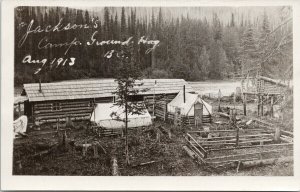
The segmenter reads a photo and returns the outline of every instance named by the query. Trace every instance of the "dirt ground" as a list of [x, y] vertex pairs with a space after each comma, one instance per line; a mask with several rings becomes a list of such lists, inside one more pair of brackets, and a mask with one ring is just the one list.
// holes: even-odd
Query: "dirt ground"
[[[66, 142], [63, 142], [63, 137], [64, 131], [57, 133], [54, 127], [49, 127], [40, 131], [32, 131], [27, 138], [14, 139], [13, 172], [14, 175], [96, 175], [107, 176], [112, 175], [112, 157], [116, 157], [118, 164], [119, 175], [126, 176], [203, 176], [218, 175], [231, 176], [235, 175], [242, 176], [289, 176], [293, 175], [293, 163], [278, 163], [274, 165], [264, 166], [241, 170], [237, 173], [235, 169], [227, 170], [217, 173], [195, 163], [186, 153], [182, 148], [186, 143], [183, 135], [188, 131], [195, 128], [189, 127], [177, 127], [167, 122], [155, 121], [152, 126], [135, 129], [129, 131], [129, 142], [130, 166], [125, 165], [125, 138], [121, 136], [117, 137], [100, 137], [91, 130], [86, 128], [86, 122], [75, 123], [75, 128], [66, 131]], [[103, 147], [97, 147], [98, 151], [98, 156], [95, 155], [92, 147], [89, 147], [85, 157], [82, 149], [78, 145], [96, 143]], [[255, 116], [256, 103], [249, 103], [248, 110], [249, 117]], [[287, 130], [292, 130], [292, 127], [285, 128], [282, 122], [265, 117], [265, 119]], [[217, 109], [218, 101], [206, 98], [206, 101], [213, 105], [214, 113]], [[221, 103], [222, 108], [232, 107], [234, 103], [225, 101]], [[228, 121], [217, 116], [213, 116], [213, 121]], [[164, 127], [164, 129], [170, 131], [172, 134], [163, 134], [163, 130], [158, 127]], [[242, 103], [236, 103], [236, 108], [241, 108]], [[157, 137], [157, 132], [160, 132], [160, 138]], [[209, 126], [217, 126], [213, 124]]]

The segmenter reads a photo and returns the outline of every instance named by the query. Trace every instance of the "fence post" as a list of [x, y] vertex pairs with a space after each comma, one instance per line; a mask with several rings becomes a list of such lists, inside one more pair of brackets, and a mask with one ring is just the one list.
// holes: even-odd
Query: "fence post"
[[243, 107], [244, 111], [244, 116], [246, 116], [247, 115], [246, 110], [247, 101], [247, 97], [245, 93], [243, 93], [243, 103], [244, 109]]
[[274, 101], [274, 96], [271, 96], [271, 107], [270, 111], [271, 117], [274, 117], [274, 107], [273, 109]]
[[218, 97], [218, 112], [221, 112], [220, 102], [221, 100], [221, 91], [219, 88]]

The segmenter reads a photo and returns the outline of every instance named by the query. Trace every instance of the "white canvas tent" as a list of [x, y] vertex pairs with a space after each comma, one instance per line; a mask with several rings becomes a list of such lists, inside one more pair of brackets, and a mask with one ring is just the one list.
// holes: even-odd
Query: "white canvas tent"
[[182, 109], [181, 110], [181, 115], [188, 116], [194, 116], [194, 104], [198, 101], [201, 103], [203, 103], [203, 115], [208, 115], [212, 114], [212, 107], [211, 105], [207, 103], [199, 97], [198, 98], [198, 94], [194, 94], [188, 93], [185, 94], [185, 104], [184, 101], [183, 92], [179, 92], [177, 96], [167, 105], [168, 112], [173, 113], [175, 113], [175, 109], [178, 108]]
[[14, 136], [17, 136], [18, 134], [22, 134], [26, 132], [27, 128], [28, 119], [27, 116], [23, 115], [17, 119], [13, 122]]
[[[101, 104], [97, 104], [93, 112], [90, 120], [93, 122], [96, 122], [98, 126], [101, 126], [106, 128], [113, 129], [124, 128], [125, 126], [125, 122], [120, 120], [116, 120], [116, 117], [111, 117], [112, 112], [116, 112], [117, 116], [118, 116], [123, 120], [125, 119], [125, 116], [124, 109], [120, 107], [113, 105], [113, 103], [99, 103]], [[133, 114], [128, 114], [128, 121], [129, 119], [128, 126], [130, 128], [145, 126], [148, 126], [152, 124], [151, 116], [147, 110], [146, 108], [141, 115]]]

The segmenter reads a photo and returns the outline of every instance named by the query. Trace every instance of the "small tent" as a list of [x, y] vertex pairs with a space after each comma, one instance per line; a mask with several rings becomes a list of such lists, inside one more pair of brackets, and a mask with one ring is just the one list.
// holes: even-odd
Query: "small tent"
[[[125, 117], [124, 108], [117, 106], [112, 103], [99, 103], [101, 104], [97, 104], [93, 112], [90, 120], [93, 122], [97, 123], [99, 126], [111, 129], [125, 128], [125, 122], [119, 120], [125, 120]], [[148, 126], [152, 124], [151, 116], [147, 110], [146, 108], [142, 113], [143, 114], [128, 114], [128, 127], [131, 128], [144, 126]], [[111, 114], [113, 113], [117, 113], [115, 114], [121, 119], [117, 119], [114, 115], [112, 118]]]
[[184, 101], [183, 92], [179, 92], [177, 96], [167, 105], [168, 112], [173, 113], [175, 113], [175, 109], [180, 107], [181, 115], [188, 116], [194, 116], [194, 104], [199, 101], [199, 102], [203, 104], [203, 115], [208, 115], [212, 114], [212, 106], [200, 98], [198, 94], [186, 93], [185, 96], [185, 103]]
[[17, 119], [13, 122], [14, 136], [17, 136], [18, 134], [22, 134], [26, 132], [27, 128], [28, 119], [27, 116], [23, 115]]

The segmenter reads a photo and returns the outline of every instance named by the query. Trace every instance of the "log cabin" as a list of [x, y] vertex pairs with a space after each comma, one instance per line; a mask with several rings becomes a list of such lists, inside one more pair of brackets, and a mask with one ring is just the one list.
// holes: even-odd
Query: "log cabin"
[[257, 115], [260, 116], [264, 116], [265, 114], [265, 107], [267, 103], [270, 107], [269, 113], [273, 118], [274, 114], [274, 108], [273, 110], [274, 105], [281, 105], [282, 109], [286, 103], [290, 100], [292, 99], [292, 91], [293, 89], [290, 81], [277, 80], [262, 76], [258, 75], [259, 76], [252, 77], [248, 77], [242, 80], [241, 83], [243, 97], [244, 107], [244, 115], [246, 115], [246, 111], [247, 95], [256, 97], [257, 105]]
[[276, 80], [266, 77], [262, 76], [259, 76], [255, 77], [249, 77], [242, 80], [242, 92], [246, 94], [255, 94], [276, 95], [280, 95], [286, 91], [290, 86], [288, 82], [280, 81], [281, 80]]
[[[83, 80], [77, 80], [47, 83], [38, 83], [24, 84], [22, 94], [20, 95], [28, 97], [24, 102], [24, 114], [28, 117], [30, 122], [39, 125], [46, 123], [54, 123], [58, 121], [65, 121], [67, 117], [75, 120], [89, 120], [96, 103], [103, 103], [114, 102], [116, 97], [115, 93], [117, 86], [117, 82], [113, 79], [87, 79]], [[156, 101], [152, 98], [163, 97], [172, 100], [177, 94], [180, 91], [185, 87], [185, 92], [194, 92], [191, 86], [183, 79], [142, 79], [143, 86], [138, 86], [139, 89], [146, 89], [146, 92], [141, 92], [131, 97], [131, 101], [143, 101], [146, 103], [151, 103], [151, 101]]]

